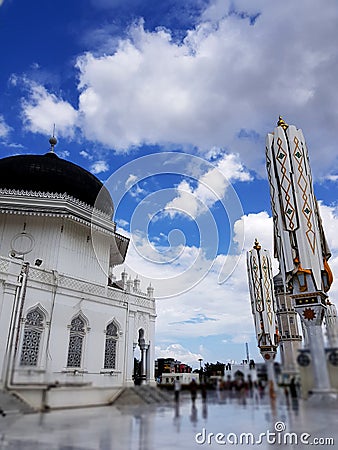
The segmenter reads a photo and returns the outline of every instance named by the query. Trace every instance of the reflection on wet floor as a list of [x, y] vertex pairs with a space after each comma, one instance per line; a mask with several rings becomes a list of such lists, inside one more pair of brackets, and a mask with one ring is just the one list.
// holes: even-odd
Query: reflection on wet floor
[[[282, 432], [309, 433], [311, 437], [334, 438], [338, 444], [336, 420], [338, 404], [312, 406], [297, 399], [287, 397], [281, 391], [275, 399], [254, 392], [245, 394], [240, 393], [208, 391], [207, 398], [203, 400], [199, 392], [196, 400], [192, 401], [189, 392], [181, 392], [179, 402], [174, 401], [169, 405], [158, 406], [145, 405], [114, 407], [105, 407], [58, 411], [42, 414], [5, 417], [0, 419], [0, 449], [39, 450], [113, 450], [193, 449], [201, 447], [218, 448], [221, 444], [216, 441], [216, 434], [227, 436], [234, 440], [243, 433], [252, 433], [255, 437], [267, 431], [274, 432], [282, 439]], [[299, 443], [295, 446], [290, 444], [283, 448], [309, 448]], [[258, 448], [271, 448], [271, 443], [263, 441]], [[258, 447], [249, 443], [246, 447]]]

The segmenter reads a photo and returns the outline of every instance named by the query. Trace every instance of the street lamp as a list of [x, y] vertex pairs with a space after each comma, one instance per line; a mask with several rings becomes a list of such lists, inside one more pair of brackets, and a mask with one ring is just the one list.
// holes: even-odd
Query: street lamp
[[202, 368], [201, 364], [203, 360], [203, 358], [199, 358], [198, 360], [200, 365], [199, 374], [199, 381], [201, 385], [202, 377]]

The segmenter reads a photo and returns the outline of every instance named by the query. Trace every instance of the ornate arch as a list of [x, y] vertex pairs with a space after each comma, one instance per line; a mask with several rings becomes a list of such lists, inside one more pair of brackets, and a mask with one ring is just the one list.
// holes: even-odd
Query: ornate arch
[[75, 319], [79, 318], [83, 321], [85, 328], [85, 332], [87, 332], [90, 330], [89, 321], [85, 314], [80, 310], [77, 313], [72, 316], [70, 323], [68, 326], [69, 330], [71, 327], [71, 325], [74, 320]]
[[82, 366], [83, 356], [83, 350], [85, 337], [89, 330], [89, 324], [88, 320], [84, 314], [81, 311], [74, 315], [68, 327], [70, 331], [69, 338], [69, 342], [67, 360], [67, 367], [79, 368]]
[[38, 310], [44, 317], [44, 323], [46, 324], [50, 323], [48, 322], [49, 314], [46, 309], [42, 306], [40, 302], [37, 303], [29, 307], [26, 312], [26, 317], [24, 318], [24, 322], [26, 322], [28, 314], [32, 311], [34, 310]]
[[116, 369], [117, 363], [117, 351], [118, 341], [120, 334], [120, 327], [117, 321], [114, 319], [107, 324], [105, 331], [105, 344], [104, 365], [104, 369]]
[[39, 304], [38, 304], [28, 309], [24, 322], [24, 331], [21, 348], [20, 361], [20, 366], [37, 367], [40, 359], [42, 337], [46, 323], [46, 313], [43, 307]]
[[137, 312], [136, 315], [135, 319], [134, 334], [134, 343], [137, 343], [139, 338], [139, 333], [140, 329], [143, 329], [144, 333], [143, 337], [147, 342], [149, 339], [149, 315], [145, 313], [141, 312]]

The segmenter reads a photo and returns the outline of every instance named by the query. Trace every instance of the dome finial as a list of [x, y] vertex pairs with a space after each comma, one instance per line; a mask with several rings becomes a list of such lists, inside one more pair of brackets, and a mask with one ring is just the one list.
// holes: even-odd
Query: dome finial
[[277, 123], [277, 126], [280, 126], [284, 129], [282, 130], [286, 130], [288, 127], [288, 125], [284, 120], [281, 115], [279, 115], [279, 119]]
[[54, 123], [53, 130], [53, 134], [51, 138], [50, 136], [49, 142], [51, 146], [50, 151], [52, 153], [54, 153], [54, 148], [57, 143], [57, 140], [55, 136], [55, 125]]
[[261, 246], [258, 241], [256, 237], [255, 239], [253, 248], [257, 250], [260, 250], [261, 248]]

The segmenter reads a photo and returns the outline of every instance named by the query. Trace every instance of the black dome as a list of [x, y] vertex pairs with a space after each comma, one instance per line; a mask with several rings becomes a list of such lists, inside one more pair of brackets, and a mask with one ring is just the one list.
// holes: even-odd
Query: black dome
[[[110, 194], [103, 186], [102, 182], [89, 172], [82, 168], [68, 161], [59, 158], [55, 153], [50, 152], [44, 155], [19, 155], [0, 159], [0, 188], [37, 191], [63, 194], [65, 193], [89, 205], [94, 206], [109, 215], [113, 216], [113, 203]], [[100, 192], [100, 196], [97, 201], [97, 198]]]

